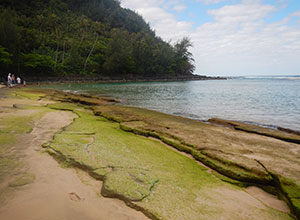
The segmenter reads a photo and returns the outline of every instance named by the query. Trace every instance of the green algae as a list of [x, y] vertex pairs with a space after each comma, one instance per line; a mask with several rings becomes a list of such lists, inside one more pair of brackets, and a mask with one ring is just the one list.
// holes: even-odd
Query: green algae
[[9, 116], [4, 118], [4, 117], [0, 118], [0, 124], [2, 125], [0, 128], [0, 183], [2, 183], [8, 178], [13, 175], [17, 173], [17, 171], [21, 169], [23, 165], [20, 161], [20, 156], [15, 147], [16, 141], [20, 134], [24, 134], [28, 133], [32, 130], [33, 122], [31, 121], [31, 117], [21, 116], [16, 117], [12, 116]]
[[9, 182], [8, 185], [10, 187], [19, 187], [24, 186], [33, 182], [34, 182], [35, 178], [35, 175], [30, 173], [23, 173], [14, 180]]
[[33, 118], [29, 116], [7, 116], [9, 117], [1, 118], [0, 119], [0, 124], [6, 125], [4, 127], [0, 127], [0, 133], [11, 133], [20, 134], [29, 133], [32, 131], [33, 125]]
[[300, 216], [300, 199], [298, 198], [294, 198], [290, 199], [290, 201], [292, 205], [292, 208], [295, 210], [293, 210], [296, 215], [296, 216]]
[[124, 197], [132, 201], [140, 201], [149, 196], [153, 187], [159, 180], [156, 178], [151, 176], [151, 172], [147, 171], [131, 169], [129, 170], [116, 170], [105, 175], [104, 184], [101, 192], [104, 196], [120, 198], [118, 197]]
[[300, 186], [295, 183], [294, 182], [294, 181], [288, 178], [284, 177], [280, 177], [278, 178], [281, 189], [283, 193], [288, 200], [291, 208], [295, 214], [295, 215], [299, 217], [300, 215]]
[[[295, 182], [299, 183], [299, 171], [295, 170], [300, 165], [299, 156], [295, 153], [299, 146], [289, 142], [297, 142], [299, 135], [295, 134], [290, 134], [280, 131], [275, 131], [258, 127], [252, 127], [247, 125], [249, 129], [244, 126], [239, 125], [237, 129], [242, 131], [236, 131], [223, 127], [219, 127], [204, 123], [143, 109], [130, 107], [116, 106], [99, 106], [94, 108], [94, 113], [102, 116], [110, 120], [120, 122], [120, 128], [125, 131], [140, 135], [154, 137], [179, 150], [190, 154], [196, 159], [226, 176], [233, 179], [244, 182], [254, 184], [264, 184], [263, 188], [276, 187], [278, 191], [281, 187], [275, 182], [274, 176], [284, 176], [290, 178]], [[295, 214], [299, 217], [296, 206], [291, 201], [291, 207]], [[209, 149], [214, 150], [222, 150], [223, 155], [219, 155], [217, 151], [207, 154]], [[284, 142], [270, 139], [270, 137], [283, 140], [288, 142]], [[259, 166], [258, 170], [251, 164], [255, 164]], [[246, 134], [244, 131], [256, 134]], [[286, 197], [291, 195], [285, 192]], [[270, 136], [264, 137], [258, 135]], [[296, 141], [291, 140], [292, 137]], [[270, 171], [265, 168], [268, 167]]]
[[291, 198], [300, 198], [300, 187], [290, 179], [283, 177], [280, 178], [280, 183], [282, 188], [287, 195]]
[[[6, 178], [15, 173], [15, 171], [22, 167], [22, 165], [19, 161], [19, 157], [18, 155], [14, 153], [13, 145], [14, 145], [16, 139], [15, 136], [9, 133], [2, 133], [0, 130], [0, 184], [4, 182]], [[5, 130], [4, 128], [3, 127], [1, 128]]]
[[74, 103], [81, 104], [89, 106], [106, 105], [116, 103], [120, 102], [119, 101], [115, 99], [108, 98], [95, 96], [84, 94], [80, 94], [80, 95], [72, 93], [67, 93], [58, 91], [48, 90], [39, 90], [42, 92], [46, 93], [49, 98], [56, 101]]
[[252, 172], [249, 168], [243, 166], [243, 167], [239, 166], [239, 164], [234, 163], [231, 161], [223, 159], [217, 158], [217, 159], [209, 157], [204, 154], [200, 153], [202, 152], [193, 151], [192, 154], [194, 158], [200, 161], [211, 168], [222, 174], [231, 178], [235, 180], [241, 181], [245, 183], [260, 184], [271, 184], [272, 180], [272, 177], [267, 173], [256, 174], [256, 172]]
[[[166, 147], [158, 141], [139, 136], [133, 134], [122, 130], [119, 124], [100, 117], [96, 117], [84, 111], [73, 110], [78, 116], [71, 125], [67, 126], [62, 132], [56, 134], [49, 147], [55, 156], [61, 157], [68, 161], [73, 165], [86, 170], [93, 176], [99, 179], [104, 179], [104, 185], [102, 189], [102, 193], [107, 196], [120, 198], [126, 201], [128, 205], [140, 210], [153, 219], [197, 219], [201, 218], [206, 219], [217, 218], [223, 215], [224, 209], [218, 207], [218, 200], [209, 196], [202, 192], [220, 188], [232, 190], [240, 190], [228, 184], [224, 183], [211, 174], [208, 173], [205, 167], [200, 166], [194, 161]], [[210, 201], [208, 206], [206, 203], [194, 203], [200, 195], [201, 199]], [[260, 210], [250, 207], [249, 212], [260, 213]], [[232, 219], [240, 219], [238, 212]], [[268, 213], [272, 210], [266, 209], [270, 211], [263, 214], [267, 219]], [[220, 197], [225, 196], [220, 193]], [[253, 218], [256, 214], [251, 215]]]
[[78, 104], [66, 103], [56, 103], [54, 104], [48, 104], [47, 107], [55, 110], [71, 111], [78, 109], [82, 109], [84, 107], [79, 106]]
[[[11, 110], [11, 114], [0, 118], [0, 133], [19, 134], [26, 134], [31, 132], [34, 126], [34, 121], [39, 118], [40, 118], [46, 113], [52, 111], [47, 108], [41, 106], [19, 105], [14, 105], [14, 109]], [[15, 108], [17, 112], [22, 113], [21, 115], [16, 114], [14, 116]]]
[[49, 109], [37, 106], [21, 105], [16, 104], [11, 108], [7, 108], [5, 115], [0, 118], [0, 187], [1, 195], [0, 202], [5, 201], [4, 197], [9, 196], [13, 192], [13, 188], [23, 186], [29, 184], [33, 182], [35, 178], [33, 174], [27, 173], [26, 163], [24, 165], [23, 158], [24, 156], [23, 151], [26, 146], [22, 141], [26, 141], [26, 137], [33, 129], [35, 120], [42, 117]]
[[6, 178], [14, 174], [20, 169], [21, 169], [23, 164], [19, 161], [19, 158], [14, 155], [7, 155], [5, 156], [1, 155], [0, 158], [0, 183], [4, 182]]
[[[228, 173], [227, 175], [232, 177], [235, 179], [250, 183], [270, 184], [273, 180], [272, 176], [271, 176], [263, 166], [255, 160], [235, 154], [225, 153], [221, 151], [211, 150], [201, 150], [201, 154], [205, 155], [209, 161], [215, 165], [211, 165], [220, 167], [215, 170], [224, 170], [224, 174]], [[241, 164], [237, 161], [242, 161], [246, 162], [245, 164]], [[230, 170], [233, 173], [229, 174]]]
[[236, 180], [233, 179], [219, 173], [213, 170], [212, 169], [212, 174], [218, 178], [219, 179], [227, 183], [229, 183], [236, 186], [244, 188], [249, 186], [252, 184], [250, 184]]
[[11, 145], [15, 143], [15, 138], [11, 135], [7, 133], [1, 133], [0, 131], [0, 146], [1, 146], [0, 150], [0, 154], [1, 156], [4, 146], [6, 146]]
[[218, 151], [204, 150], [198, 151], [191, 147], [184, 144], [179, 140], [172, 137], [165, 137], [166, 134], [161, 134], [143, 129], [147, 124], [141, 121], [131, 121], [129, 122], [124, 122], [120, 124], [120, 128], [123, 130], [148, 137], [149, 136], [157, 138], [161, 140], [165, 143], [179, 150], [190, 154], [196, 159], [208, 166], [229, 177], [237, 180], [249, 183], [270, 184], [272, 180], [272, 177], [257, 161], [244, 157], [240, 160], [247, 161], [247, 166], [244, 164], [242, 165], [237, 162], [234, 162], [234, 159], [241, 156], [230, 154], [225, 154], [224, 152]]
[[44, 97], [45, 97], [45, 94], [41, 92], [35, 91], [37, 90], [27, 89], [23, 89], [21, 90], [16, 90], [12, 93], [11, 93], [12, 95], [17, 97], [20, 98], [24, 98], [34, 100], [39, 100]]

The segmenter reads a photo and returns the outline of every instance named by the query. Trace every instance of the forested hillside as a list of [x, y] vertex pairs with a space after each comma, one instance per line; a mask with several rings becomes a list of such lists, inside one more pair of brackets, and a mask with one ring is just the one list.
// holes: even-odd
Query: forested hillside
[[130, 10], [122, 8], [119, 1], [111, 0], [0, 0], [0, 70], [2, 75], [11, 72], [25, 76], [44, 76], [79, 75], [104, 75], [110, 77], [132, 77], [167, 76], [190, 75], [194, 70], [192, 54], [188, 50], [191, 44], [188, 38], [184, 38], [173, 45], [164, 41], [155, 34], [141, 16]]

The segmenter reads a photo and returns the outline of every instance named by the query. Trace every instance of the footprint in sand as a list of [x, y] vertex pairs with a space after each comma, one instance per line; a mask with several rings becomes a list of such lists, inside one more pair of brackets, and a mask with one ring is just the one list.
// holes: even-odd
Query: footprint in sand
[[80, 198], [75, 192], [71, 192], [70, 194], [69, 192], [69, 198], [73, 201], [80, 201], [85, 199]]

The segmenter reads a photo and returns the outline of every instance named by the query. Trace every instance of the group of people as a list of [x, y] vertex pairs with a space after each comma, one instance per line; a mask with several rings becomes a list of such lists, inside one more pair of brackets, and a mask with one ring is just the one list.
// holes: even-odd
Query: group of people
[[[20, 77], [15, 77], [15, 75], [11, 73], [9, 73], [8, 76], [8, 86], [11, 87], [18, 84], [21, 84], [22, 81]], [[26, 82], [23, 80], [24, 87], [26, 86]]]

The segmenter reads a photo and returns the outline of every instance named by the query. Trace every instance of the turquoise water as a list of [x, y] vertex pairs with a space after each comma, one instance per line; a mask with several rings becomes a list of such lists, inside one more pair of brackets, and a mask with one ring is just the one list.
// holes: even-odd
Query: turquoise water
[[52, 85], [48, 87], [64, 90], [69, 90], [86, 93], [90, 93], [102, 96], [112, 97], [120, 99], [123, 105], [137, 106], [162, 112], [191, 118], [201, 120], [206, 120], [213, 117], [257, 123], [262, 125], [287, 127], [291, 129], [300, 130], [300, 76], [295, 76], [291, 77], [256, 77], [240, 78], [218, 81], [197, 81], [175, 82], [159, 82], [125, 83], [93, 84], [76, 84]]

